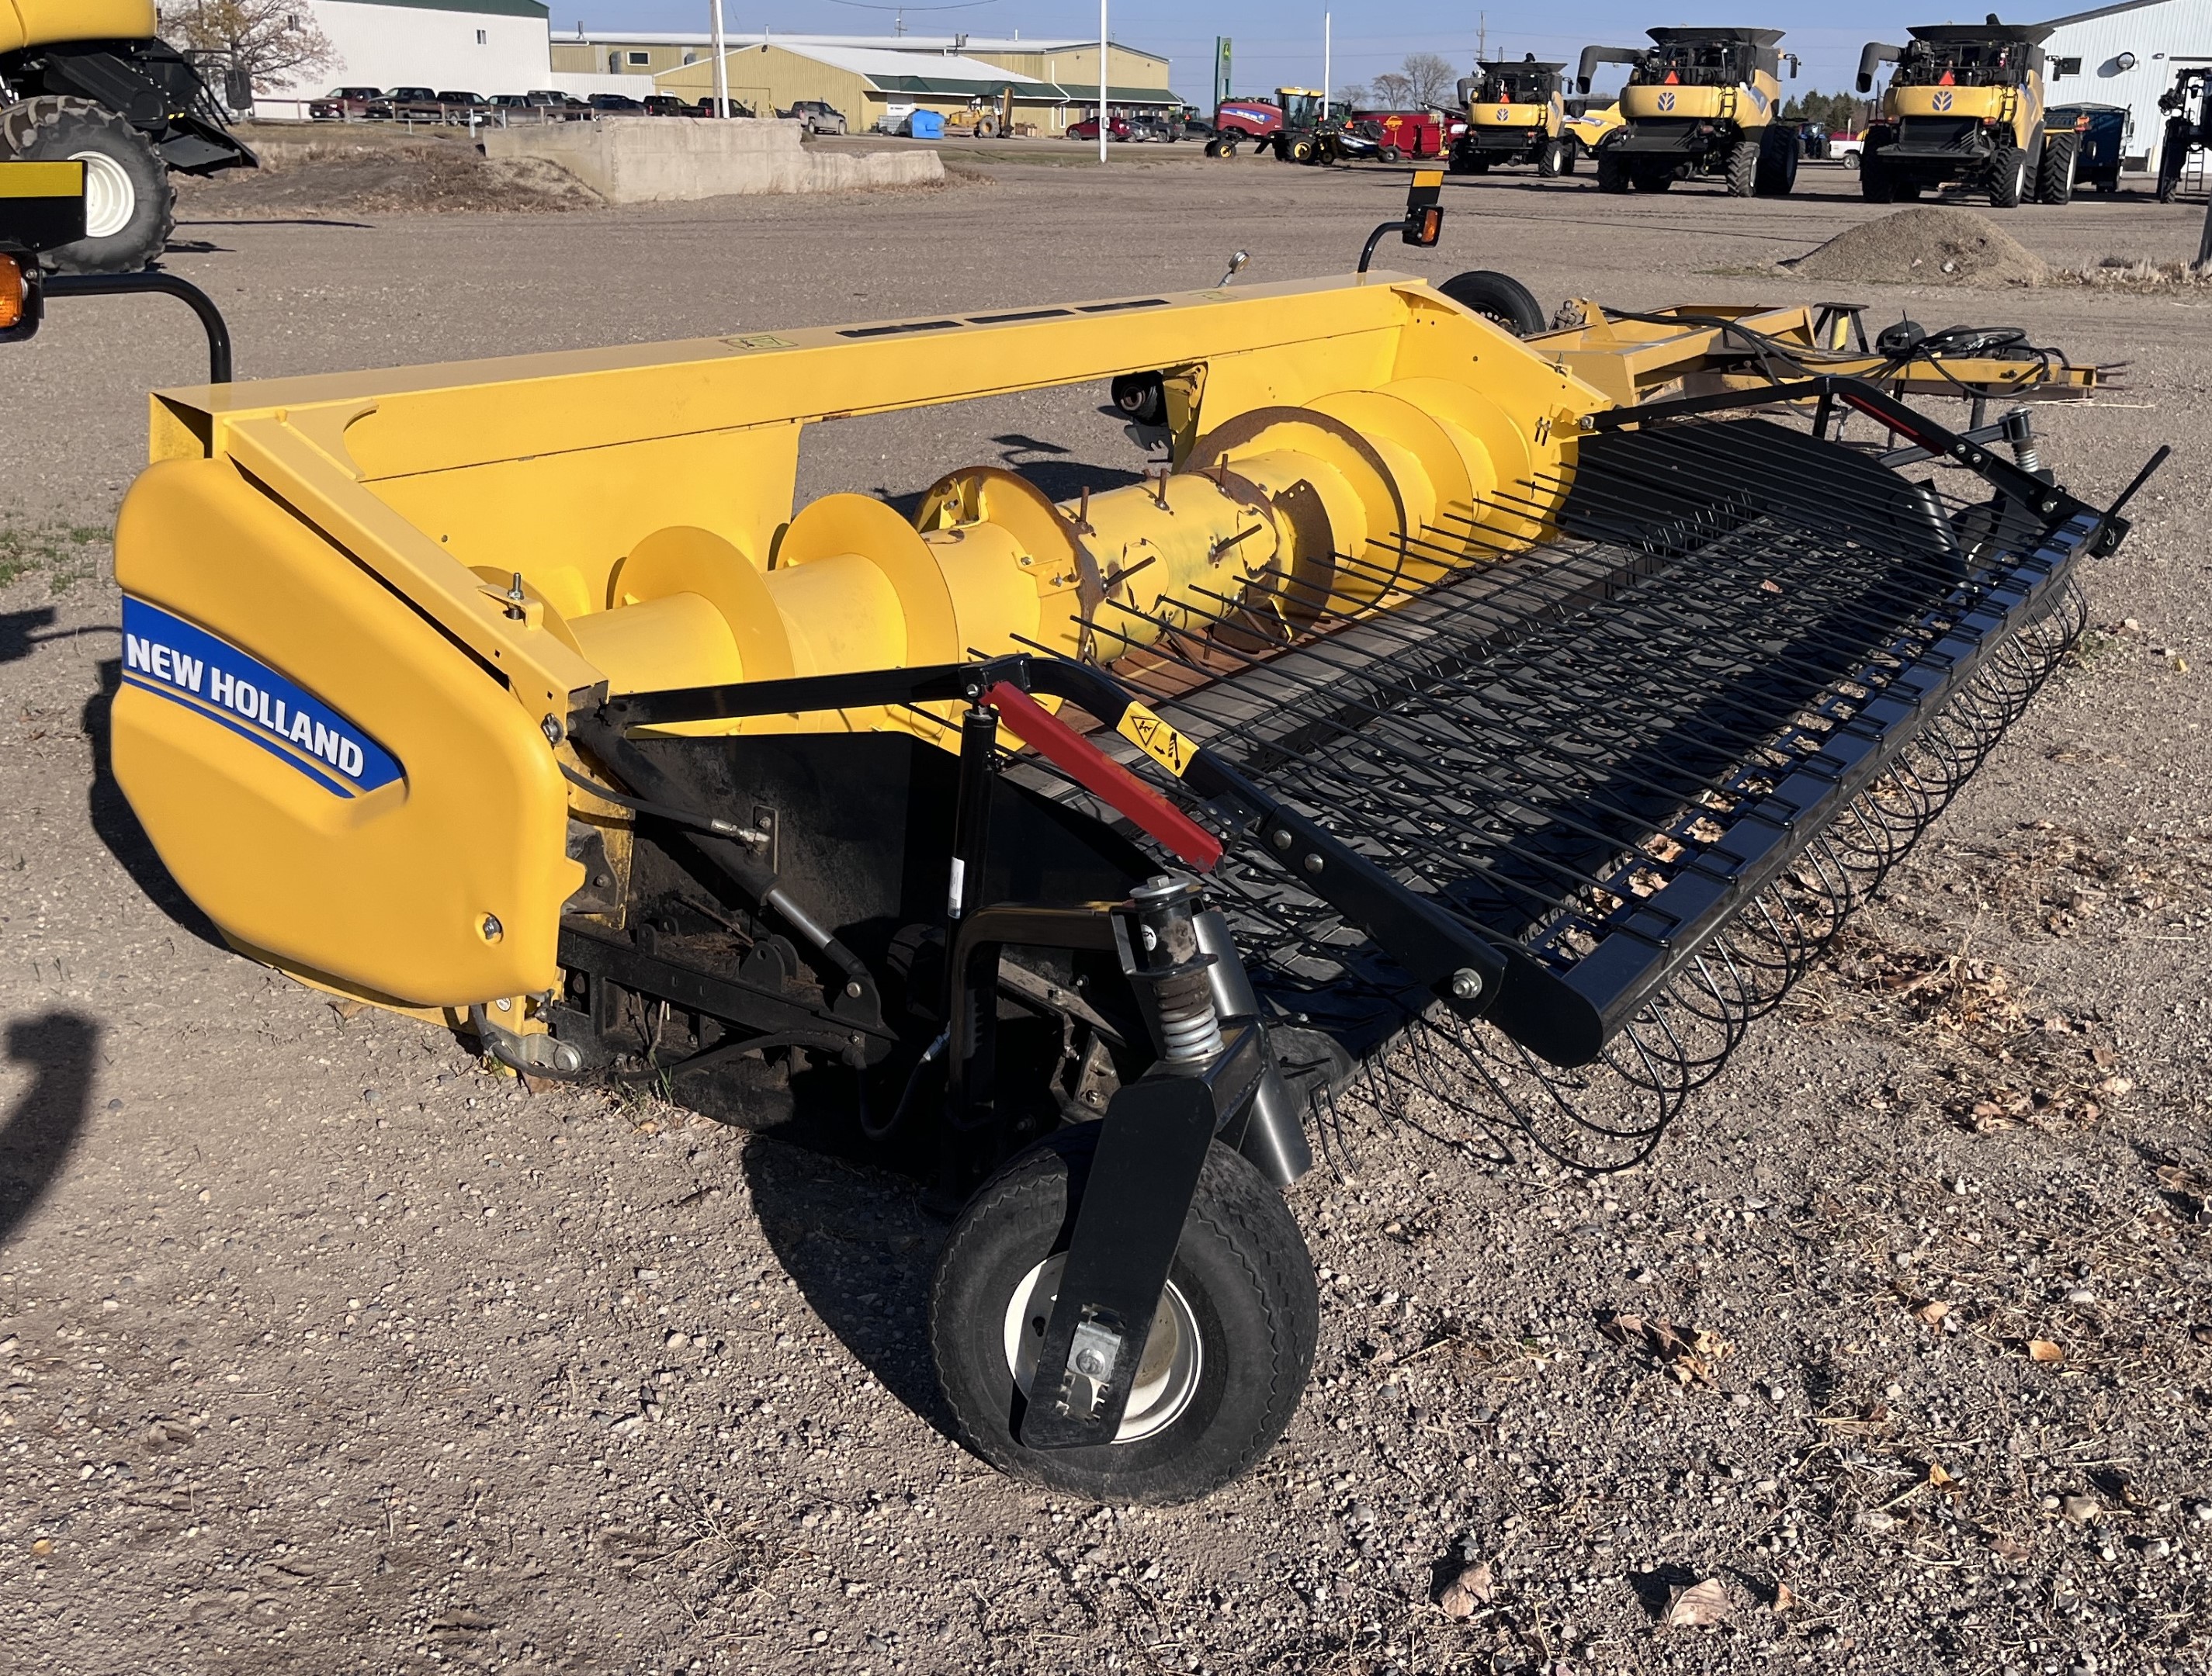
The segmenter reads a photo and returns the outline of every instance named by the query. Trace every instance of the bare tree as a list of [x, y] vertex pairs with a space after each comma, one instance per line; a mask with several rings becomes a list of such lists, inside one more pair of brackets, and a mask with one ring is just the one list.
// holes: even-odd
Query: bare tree
[[1407, 85], [1409, 104], [1422, 107], [1450, 105], [1455, 100], [1457, 74], [1452, 64], [1443, 58], [1432, 52], [1415, 52], [1406, 57], [1401, 67], [1403, 77]]
[[1375, 76], [1371, 83], [1373, 94], [1378, 106], [1388, 108], [1400, 108], [1412, 104], [1413, 83], [1408, 76], [1396, 72], [1383, 72]]
[[1350, 83], [1341, 87], [1335, 95], [1335, 100], [1355, 110], [1370, 107], [1370, 94], [1369, 87], [1364, 83]]
[[225, 68], [242, 70], [255, 87], [289, 85], [329, 68], [337, 58], [337, 51], [301, 0], [176, 0], [161, 9], [163, 31], [178, 46], [196, 52], [222, 55]]

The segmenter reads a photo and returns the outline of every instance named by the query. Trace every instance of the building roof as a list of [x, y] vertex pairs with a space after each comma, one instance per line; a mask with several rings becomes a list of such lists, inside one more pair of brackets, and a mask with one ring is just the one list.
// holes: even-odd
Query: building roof
[[545, 21], [549, 15], [549, 6], [539, 0], [346, 0], [346, 3], [352, 3], [479, 15], [506, 15]]
[[942, 97], [995, 95], [1007, 88], [1049, 96], [1048, 84], [980, 60], [953, 54], [915, 53], [878, 48], [796, 44], [787, 37], [765, 42], [814, 62], [860, 76], [880, 92]]
[[2041, 42], [2057, 25], [2051, 23], [2027, 25], [1991, 22], [1982, 24], [1953, 24], [1911, 27], [1909, 32], [1916, 40], [1931, 43], [1972, 43], [2002, 39], [2032, 46]]
[[[891, 51], [915, 56], [972, 54], [977, 52], [1049, 54], [1097, 47], [1097, 38], [1044, 38], [914, 35], [864, 36], [768, 32], [725, 32], [724, 42], [730, 48], [769, 44], [800, 51], [819, 46]], [[552, 31], [552, 40], [563, 45], [618, 43], [685, 46], [711, 46], [713, 37], [708, 33], [630, 31], [611, 28]], [[1109, 42], [1114, 51], [1164, 62], [1167, 57], [1116, 40]], [[410, 0], [416, 3], [432, 3], [434, 0]]]
[[2051, 27], [2084, 21], [2156, 5], [2166, 3], [2166, 0], [2120, 0], [2120, 3], [2058, 17], [2049, 21]]

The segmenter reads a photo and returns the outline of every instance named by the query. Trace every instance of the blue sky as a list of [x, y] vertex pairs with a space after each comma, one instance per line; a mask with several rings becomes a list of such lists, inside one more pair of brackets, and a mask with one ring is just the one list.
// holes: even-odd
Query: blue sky
[[[1740, 24], [1785, 27], [1784, 46], [1804, 59], [1802, 77], [1784, 91], [1845, 89], [1868, 39], [1899, 39], [1905, 25], [1946, 21], [1933, 7], [1876, 0], [1851, 14], [1851, 27], [1837, 29], [1838, 9], [1784, 0], [1765, 6], [1726, 3], [1684, 12], [1601, 0], [1575, 10], [1571, 31], [1547, 27], [1556, 8], [1487, 8], [1488, 41], [1492, 52], [1573, 61], [1585, 44], [1636, 44], [1651, 23]], [[1297, 0], [1119, 0], [1111, 9], [1115, 39], [1171, 57], [1175, 88], [1196, 103], [1208, 97], [1214, 37], [1232, 38], [1237, 92], [1249, 93], [1285, 83], [1313, 84], [1322, 74], [1322, 4]], [[1334, 81], [1339, 87], [1393, 68], [1411, 51], [1436, 51], [1465, 70], [1474, 57], [1480, 5], [1457, 0], [1369, 0], [1369, 3], [1334, 4]], [[954, 9], [908, 9], [908, 33], [1054, 36], [1096, 33], [1097, 6], [1077, 0], [990, 0]], [[778, 29], [810, 33], [890, 33], [892, 11], [822, 0], [725, 0], [725, 16], [732, 30]], [[551, 0], [554, 26], [702, 31], [708, 27], [708, 0]], [[1978, 20], [1987, 3], [1959, 11], [1960, 20]]]

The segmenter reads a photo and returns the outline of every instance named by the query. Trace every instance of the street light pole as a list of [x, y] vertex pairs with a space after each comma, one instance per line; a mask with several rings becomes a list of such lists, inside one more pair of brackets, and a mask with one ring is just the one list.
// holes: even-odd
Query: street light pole
[[712, 46], [714, 61], [714, 88], [717, 118], [726, 119], [730, 115], [722, 0], [710, 0]]
[[1101, 52], [1100, 87], [1097, 137], [1100, 164], [1105, 164], [1107, 158], [1109, 118], [1108, 103], [1109, 87], [1109, 0], [1100, 0], [1100, 48]]
[[1333, 71], [1333, 38], [1332, 13], [1324, 10], [1324, 69], [1322, 88], [1323, 104], [1322, 116], [1326, 118], [1331, 94], [1331, 78]]

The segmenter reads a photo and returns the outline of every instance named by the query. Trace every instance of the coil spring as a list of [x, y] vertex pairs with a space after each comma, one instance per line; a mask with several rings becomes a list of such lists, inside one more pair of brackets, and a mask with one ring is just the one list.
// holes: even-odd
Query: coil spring
[[1187, 987], [1163, 984], [1158, 998], [1160, 1029], [1165, 1057], [1170, 1060], [1188, 1061], [1208, 1059], [1220, 1053], [1224, 1045], [1218, 1014], [1202, 975]]

